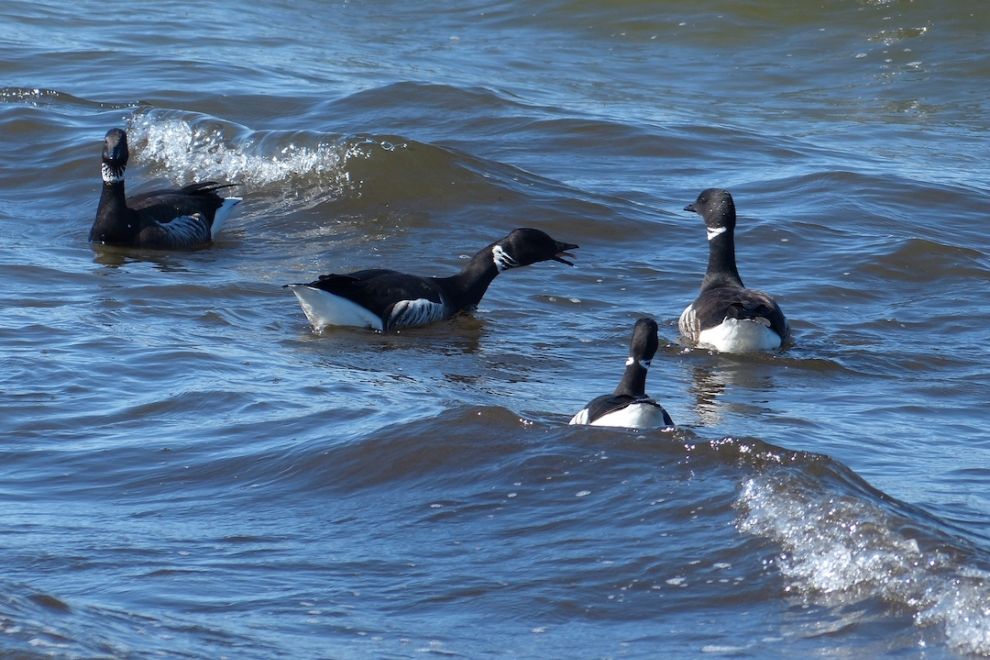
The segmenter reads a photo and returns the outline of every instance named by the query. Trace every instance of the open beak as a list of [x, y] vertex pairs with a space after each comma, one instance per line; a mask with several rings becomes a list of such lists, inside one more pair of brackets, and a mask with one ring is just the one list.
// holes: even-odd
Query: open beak
[[552, 257], [553, 260], [570, 266], [574, 265], [572, 261], [569, 261], [563, 257], [566, 257], [573, 259], [576, 257], [567, 250], [579, 249], [579, 246], [575, 244], [570, 244], [557, 242], [557, 246], [558, 250], [557, 254]]

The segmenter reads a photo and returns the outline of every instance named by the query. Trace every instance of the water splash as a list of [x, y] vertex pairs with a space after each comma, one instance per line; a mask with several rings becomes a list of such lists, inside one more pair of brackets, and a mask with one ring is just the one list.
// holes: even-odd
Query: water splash
[[269, 134], [258, 134], [213, 120], [163, 117], [158, 113], [135, 114], [130, 120], [128, 129], [137, 160], [170, 177], [180, 175], [192, 180], [236, 181], [252, 188], [302, 179], [308, 187], [314, 187], [333, 197], [339, 196], [352, 187], [351, 178], [346, 168], [348, 158], [360, 155], [360, 147], [336, 136]]
[[796, 478], [762, 475], [745, 481], [737, 502], [741, 515], [738, 526], [741, 531], [767, 538], [783, 546], [784, 552], [774, 562], [788, 581], [787, 591], [824, 598], [830, 602], [853, 603], [874, 597], [913, 611], [915, 623], [920, 626], [941, 625], [948, 642], [958, 652], [990, 655], [990, 573], [970, 564], [962, 550], [944, 541], [934, 541], [922, 530], [864, 498], [845, 494], [823, 495], [820, 488], [810, 487]]

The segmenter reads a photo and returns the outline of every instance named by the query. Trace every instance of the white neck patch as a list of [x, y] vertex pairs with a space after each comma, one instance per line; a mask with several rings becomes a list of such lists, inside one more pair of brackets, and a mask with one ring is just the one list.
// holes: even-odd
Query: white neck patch
[[116, 183], [124, 181], [124, 175], [122, 169], [118, 175], [111, 167], [105, 163], [103, 163], [101, 168], [103, 183]]
[[707, 231], [707, 239], [710, 241], [716, 237], [722, 234], [727, 231], [728, 227], [722, 226], [724, 227], [710, 228], [706, 227]]
[[495, 245], [492, 252], [493, 261], [498, 271], [501, 272], [509, 269], [518, 266], [518, 262], [499, 245]]
[[[651, 360], [639, 360], [639, 365], [644, 369], [648, 370], [651, 365]], [[631, 356], [629, 356], [626, 361], [626, 366], [629, 366], [635, 363], [637, 361]]]

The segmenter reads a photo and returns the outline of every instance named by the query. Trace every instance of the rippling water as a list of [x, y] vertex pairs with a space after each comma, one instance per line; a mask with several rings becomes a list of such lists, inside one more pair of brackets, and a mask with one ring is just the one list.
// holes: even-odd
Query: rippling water
[[[3, 279], [0, 390], [0, 656], [399, 657], [418, 655], [549, 657], [990, 655], [990, 443], [987, 436], [988, 151], [990, 16], [982, 0], [943, 5], [877, 0], [819, 2], [557, 2], [187, 3], [6, 2], [0, 10], [0, 275]], [[580, 246], [575, 269], [547, 262], [500, 276], [474, 315], [390, 336], [341, 329], [314, 335], [284, 283], [374, 266], [442, 276], [515, 226], [534, 226]], [[210, 178], [240, 182], [245, 200], [214, 247], [185, 254], [94, 249], [85, 242], [98, 197], [101, 136], [113, 125], [130, 131], [129, 192]], [[707, 248], [699, 218], [679, 210], [710, 185], [731, 189], [740, 213], [738, 256], [746, 283], [774, 292], [791, 320], [795, 345], [778, 356], [725, 357], [679, 347], [675, 320], [701, 283]], [[678, 422], [678, 429], [641, 433], [565, 426], [571, 413], [618, 382], [633, 320], [644, 313], [659, 320], [663, 344], [647, 386]]]

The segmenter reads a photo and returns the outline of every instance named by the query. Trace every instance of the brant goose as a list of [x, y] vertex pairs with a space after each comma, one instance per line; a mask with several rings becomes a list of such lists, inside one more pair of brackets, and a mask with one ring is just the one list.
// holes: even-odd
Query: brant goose
[[386, 331], [425, 325], [437, 321], [448, 319], [465, 309], [472, 308], [479, 303], [493, 279], [502, 271], [548, 260], [574, 265], [562, 257], [574, 257], [566, 251], [576, 249], [577, 245], [559, 242], [540, 230], [524, 228], [513, 230], [510, 234], [479, 251], [458, 274], [448, 277], [423, 277], [382, 269], [363, 270], [347, 274], [321, 275], [317, 281], [284, 285], [294, 292], [314, 330], [318, 331], [327, 326], [351, 326]]
[[664, 408], [644, 392], [648, 368], [659, 346], [657, 323], [651, 319], [641, 318], [635, 324], [630, 345], [630, 352], [621, 381], [612, 394], [599, 396], [588, 403], [586, 407], [573, 416], [569, 423], [632, 428], [649, 428], [673, 426], [673, 422]]
[[706, 225], [709, 244], [709, 258], [707, 270], [698, 297], [684, 310], [679, 319], [679, 331], [693, 344], [722, 352], [735, 353], [778, 349], [788, 335], [788, 324], [781, 310], [772, 297], [763, 292], [745, 288], [736, 267], [734, 237], [736, 215], [733, 199], [728, 191], [713, 188], [702, 191], [695, 202], [686, 206], [684, 210], [696, 212], [702, 216]]
[[223, 222], [240, 198], [222, 198], [216, 191], [236, 184], [221, 185], [214, 182], [195, 183], [182, 188], [157, 190], [125, 199], [124, 174], [129, 155], [126, 132], [115, 127], [107, 132], [102, 155], [102, 170], [103, 186], [97, 214], [89, 236], [89, 241], [107, 245], [159, 249], [179, 249], [200, 247], [211, 243], [219, 232]]

